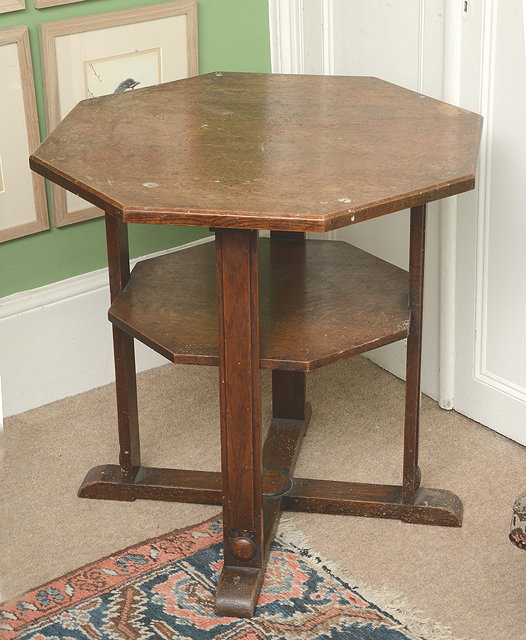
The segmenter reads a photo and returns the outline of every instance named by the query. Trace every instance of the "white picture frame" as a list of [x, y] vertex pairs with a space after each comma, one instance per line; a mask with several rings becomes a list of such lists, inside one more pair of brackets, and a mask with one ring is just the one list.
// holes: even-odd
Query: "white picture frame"
[[13, 11], [24, 9], [26, 5], [24, 0], [0, 0], [0, 14]]
[[44, 180], [29, 169], [28, 158], [40, 142], [28, 29], [25, 25], [10, 28], [0, 29], [0, 70], [3, 86], [0, 96], [0, 163], [0, 243], [50, 228], [49, 223]]
[[[40, 31], [48, 132], [52, 131], [80, 100], [108, 93], [142, 87], [196, 75], [198, 70], [197, 27], [197, 0], [173, 0], [168, 2], [112, 12], [39, 24]], [[101, 216], [103, 212], [53, 183], [52, 188], [55, 226], [62, 226]]]

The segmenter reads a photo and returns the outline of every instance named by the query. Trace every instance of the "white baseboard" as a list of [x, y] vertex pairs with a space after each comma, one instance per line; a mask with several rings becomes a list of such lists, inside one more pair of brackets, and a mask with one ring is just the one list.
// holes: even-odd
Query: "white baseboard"
[[[406, 379], [406, 360], [407, 340], [405, 339], [386, 345], [364, 354], [365, 357], [402, 380]], [[438, 380], [436, 371], [428, 369], [424, 366], [422, 369], [421, 386], [421, 392], [438, 402], [438, 392], [437, 388]]]
[[364, 356], [382, 368], [388, 371], [400, 379], [405, 380], [406, 374], [406, 355], [407, 341], [405, 339], [397, 342], [386, 345], [365, 353]]
[[[7, 417], [112, 382], [114, 378], [111, 326], [107, 319], [109, 293], [107, 269], [102, 269], [42, 287], [8, 296], [0, 300], [0, 375], [2, 383], [3, 415]], [[164, 364], [168, 361], [140, 343], [136, 342], [137, 371], [141, 371]], [[214, 240], [210, 237], [141, 258], [143, 259], [183, 249]]]

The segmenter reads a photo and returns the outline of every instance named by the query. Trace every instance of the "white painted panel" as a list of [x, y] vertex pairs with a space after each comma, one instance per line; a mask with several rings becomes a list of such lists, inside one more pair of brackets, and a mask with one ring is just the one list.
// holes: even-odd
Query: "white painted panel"
[[526, 264], [524, 260], [526, 237], [526, 61], [524, 53], [521, 0], [509, 0], [499, 4], [495, 36], [494, 82], [492, 96], [491, 143], [488, 160], [491, 183], [487, 203], [483, 270], [485, 277], [481, 320], [484, 326], [481, 348], [481, 371], [512, 387], [526, 396]]
[[303, 29], [304, 65], [303, 72], [307, 74], [320, 74], [324, 73], [323, 62], [324, 31], [323, 18], [323, 8], [321, 0], [303, 0]]
[[367, 75], [376, 76], [415, 90], [419, 75], [420, 23], [420, 0], [354, 0], [335, 0], [334, 7], [335, 73], [345, 75]]
[[[107, 310], [109, 306], [109, 289], [105, 287], [82, 295], [69, 298], [61, 302], [3, 319], [0, 323], [0, 345], [2, 356], [0, 368], [2, 375], [4, 410], [7, 417], [62, 398], [80, 393], [111, 382], [114, 378], [111, 331], [111, 326], [107, 319]], [[137, 352], [138, 370], [143, 370], [166, 363], [165, 359], [139, 343]]]
[[[333, 30], [334, 73], [345, 75], [366, 75], [379, 77], [412, 90], [424, 92], [434, 97], [441, 97], [443, 85], [444, 0], [386, 0], [371, 2], [367, 0], [334, 0]], [[439, 326], [439, 242], [438, 207], [432, 204], [429, 208], [426, 247], [427, 256], [426, 263], [422, 389], [434, 398], [438, 398]], [[404, 211], [356, 225], [338, 231], [335, 236], [403, 268], [408, 269], [409, 235], [409, 211]], [[372, 359], [397, 375], [403, 375], [405, 364], [401, 345], [389, 345], [369, 354]]]
[[522, 147], [526, 134], [526, 125], [523, 114], [526, 95], [522, 6], [520, 0], [469, 2], [470, 9], [463, 24], [461, 105], [484, 114], [485, 124], [479, 167], [477, 192], [459, 197], [457, 265], [457, 329], [455, 409], [521, 443], [526, 444], [526, 407], [523, 372], [526, 357], [524, 292], [526, 283], [522, 273], [526, 272], [524, 210], [525, 152]]
[[[429, 95], [440, 97], [442, 93], [443, 55], [444, 1], [440, 0], [387, 0], [371, 2], [367, 0], [334, 0], [334, 33], [335, 73], [345, 75], [372, 75], [416, 91], [424, 91]], [[339, 233], [340, 237], [395, 264], [407, 268], [408, 244], [408, 214], [406, 212], [384, 217], [351, 227]]]
[[271, 59], [272, 71], [276, 73], [302, 73], [304, 68], [304, 52], [303, 39], [304, 35], [303, 14], [303, 6], [304, 0], [269, 0], [269, 18]]

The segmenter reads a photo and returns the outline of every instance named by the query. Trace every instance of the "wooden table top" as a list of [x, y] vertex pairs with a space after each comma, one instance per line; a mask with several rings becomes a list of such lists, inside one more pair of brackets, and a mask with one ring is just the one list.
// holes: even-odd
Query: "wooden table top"
[[482, 120], [480, 116], [375, 78], [233, 73], [217, 72], [152, 87], [81, 101], [30, 157], [32, 169], [126, 222], [305, 231], [325, 231], [473, 189]]

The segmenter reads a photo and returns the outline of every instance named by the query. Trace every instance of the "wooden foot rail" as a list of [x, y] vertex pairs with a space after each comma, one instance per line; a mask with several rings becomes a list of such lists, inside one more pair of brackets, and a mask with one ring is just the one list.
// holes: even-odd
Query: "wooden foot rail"
[[[413, 523], [459, 527], [462, 521], [462, 503], [456, 495], [446, 490], [422, 488], [416, 490], [414, 503], [410, 506], [402, 502], [402, 485], [369, 484], [300, 478], [290, 478], [272, 471], [263, 471], [263, 501], [281, 500], [280, 508], [285, 511], [300, 511], [340, 515], [365, 516], [400, 520]], [[143, 499], [222, 505], [221, 473], [185, 470], [141, 467], [134, 482], [124, 481], [119, 465], [104, 465], [92, 469], [87, 475], [79, 491], [81, 497], [130, 501]], [[265, 530], [269, 524], [265, 522]]]

